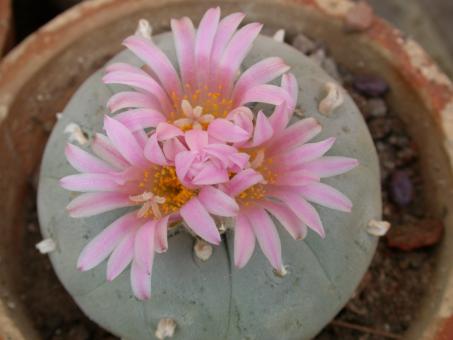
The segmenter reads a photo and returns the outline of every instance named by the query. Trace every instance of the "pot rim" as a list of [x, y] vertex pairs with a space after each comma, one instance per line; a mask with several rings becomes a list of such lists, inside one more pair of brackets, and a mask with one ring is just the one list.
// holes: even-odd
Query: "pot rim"
[[0, 0], [0, 59], [11, 45], [12, 33], [12, 17], [11, 0]]
[[[17, 46], [5, 57], [0, 65], [0, 125], [7, 118], [16, 96], [21, 90], [28, 79], [38, 72], [49, 60], [70, 45], [81, 36], [116, 19], [117, 17], [136, 12], [141, 6], [156, 7], [182, 1], [182, 0], [111, 0], [95, 0], [81, 3], [61, 14], [24, 40], [21, 44]], [[373, 52], [377, 53], [399, 72], [401, 76], [418, 96], [423, 100], [438, 129], [442, 133], [443, 147], [450, 163], [450, 171], [453, 167], [453, 85], [446, 75], [441, 71], [425, 51], [414, 40], [405, 38], [404, 34], [383, 19], [374, 15], [371, 27], [360, 34], [371, 43], [380, 47]], [[450, 271], [442, 301], [430, 318], [421, 322], [427, 326], [416, 336], [425, 339], [448, 339], [448, 335], [453, 336], [453, 274]], [[350, 0], [256, 0], [260, 2], [277, 2], [282, 4], [306, 6], [329, 19], [342, 22], [347, 14], [356, 4]], [[0, 299], [0, 325], [11, 327], [11, 334], [21, 334], [20, 330], [9, 320], [4, 320], [4, 313], [7, 309]], [[0, 53], [2, 50], [1, 27], [0, 29]], [[11, 15], [7, 7], [7, 18]], [[62, 34], [66, 39], [59, 39]], [[11, 0], [5, 1], [9, 6]]]

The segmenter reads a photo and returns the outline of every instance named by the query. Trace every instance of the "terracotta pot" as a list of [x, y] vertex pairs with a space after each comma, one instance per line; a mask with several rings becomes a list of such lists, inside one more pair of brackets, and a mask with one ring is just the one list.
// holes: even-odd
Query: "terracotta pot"
[[[0, 208], [2, 219], [2, 236], [0, 240], [0, 255], [3, 269], [0, 273], [0, 328], [5, 336], [14, 339], [33, 339], [37, 337], [25, 310], [14, 290], [14, 283], [21, 279], [19, 263], [24, 228], [23, 199], [26, 194], [27, 181], [39, 164], [43, 147], [55, 117], [81, 82], [120, 49], [120, 41], [133, 31], [139, 18], [144, 17], [150, 20], [156, 32], [168, 29], [169, 17], [185, 15], [197, 18], [209, 7], [221, 1], [153, 0], [98, 0], [80, 4], [58, 17], [31, 36], [7, 56], [0, 67], [0, 152], [3, 161], [0, 171], [0, 189], [3, 194], [3, 202]], [[239, 9], [246, 12], [249, 20], [258, 20], [276, 28], [285, 28], [290, 35], [302, 31], [309, 32], [313, 38], [326, 42], [334, 58], [353, 71], [366, 70], [383, 76], [393, 89], [388, 99], [392, 109], [399, 114], [415, 141], [419, 141], [420, 160], [424, 178], [426, 196], [431, 199], [425, 204], [431, 215], [444, 217], [446, 230], [444, 239], [438, 250], [436, 273], [422, 308], [407, 335], [408, 339], [453, 339], [453, 269], [450, 264], [453, 253], [453, 217], [451, 213], [453, 207], [453, 86], [415, 42], [404, 38], [401, 33], [379, 18], [373, 18], [373, 24], [367, 31], [355, 34], [345, 33], [343, 26], [344, 16], [355, 5], [348, 0], [255, 0], [247, 2], [236, 0], [225, 0], [221, 2], [224, 13]], [[16, 308], [8, 308], [13, 303]]]
[[4, 55], [6, 51], [12, 47], [12, 19], [11, 0], [0, 0], [0, 58]]

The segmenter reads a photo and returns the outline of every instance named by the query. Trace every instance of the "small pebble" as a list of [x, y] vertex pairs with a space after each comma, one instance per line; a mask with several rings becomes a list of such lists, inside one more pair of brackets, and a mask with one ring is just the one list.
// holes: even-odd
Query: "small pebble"
[[353, 7], [348, 11], [345, 17], [345, 27], [348, 32], [361, 32], [366, 30], [372, 26], [374, 13], [372, 7], [368, 3], [364, 1], [360, 1]]
[[383, 118], [375, 118], [370, 122], [368, 127], [373, 138], [374, 139], [382, 139], [389, 135], [391, 133], [392, 129], [392, 124], [390, 120]]
[[379, 97], [385, 95], [389, 91], [389, 87], [385, 80], [381, 78], [373, 76], [363, 75], [358, 76], [354, 77], [352, 82], [353, 86], [359, 93], [368, 97]]
[[370, 116], [375, 117], [382, 117], [386, 115], [387, 113], [387, 105], [385, 101], [383, 99], [379, 98], [372, 98], [367, 101], [366, 108]]
[[357, 106], [359, 110], [362, 114], [365, 120], [367, 120], [371, 118], [371, 116], [368, 111], [367, 106], [368, 104], [367, 99], [353, 89], [348, 89], [348, 92], [354, 102]]
[[293, 47], [294, 47], [301, 52], [305, 54], [309, 54], [313, 52], [317, 47], [316, 43], [303, 34], [299, 33], [294, 39], [292, 43]]
[[399, 170], [394, 172], [391, 176], [390, 185], [390, 192], [393, 202], [402, 207], [409, 205], [413, 201], [414, 190], [412, 181], [408, 173], [402, 170]]
[[434, 219], [424, 219], [426, 220], [417, 221], [397, 226], [391, 229], [391, 230], [386, 236], [388, 247], [396, 248], [405, 251], [410, 251], [421, 248], [436, 245], [441, 239], [443, 234], [444, 226], [441, 221]]

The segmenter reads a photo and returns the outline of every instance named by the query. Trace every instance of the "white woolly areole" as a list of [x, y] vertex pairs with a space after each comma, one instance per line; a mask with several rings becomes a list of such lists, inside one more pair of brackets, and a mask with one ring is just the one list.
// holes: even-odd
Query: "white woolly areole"
[[284, 42], [285, 34], [285, 30], [283, 29], [279, 29], [281, 30], [276, 31], [274, 35], [273, 34], [273, 38], [275, 41], [283, 43]]
[[147, 19], [140, 19], [138, 23], [135, 35], [142, 37], [146, 39], [151, 40], [152, 32], [152, 27]]
[[199, 239], [198, 238], [194, 246], [194, 252], [197, 257], [201, 260], [203, 261], [207, 261], [212, 255], [213, 249], [211, 245], [204, 241]]
[[390, 223], [386, 221], [370, 220], [367, 226], [367, 232], [372, 235], [375, 236], [383, 236], [387, 233], [391, 226], [391, 224]]
[[319, 112], [325, 115], [329, 115], [335, 111], [339, 107], [344, 103], [344, 97], [342, 91], [339, 85], [333, 82], [327, 82], [324, 86], [326, 93], [326, 95], [321, 101], [318, 108]]
[[56, 250], [56, 244], [54, 240], [50, 238], [46, 238], [48, 239], [45, 239], [36, 244], [35, 246], [41, 254], [46, 254], [52, 252]]
[[65, 127], [64, 132], [66, 134], [68, 134], [68, 138], [69, 142], [76, 142], [81, 145], [85, 145], [89, 143], [87, 138], [78, 124], [74, 123], [70, 123]]
[[172, 338], [174, 334], [176, 327], [176, 321], [172, 319], [168, 318], [162, 318], [164, 319], [160, 319], [155, 333], [156, 338], [160, 340], [167, 338]]

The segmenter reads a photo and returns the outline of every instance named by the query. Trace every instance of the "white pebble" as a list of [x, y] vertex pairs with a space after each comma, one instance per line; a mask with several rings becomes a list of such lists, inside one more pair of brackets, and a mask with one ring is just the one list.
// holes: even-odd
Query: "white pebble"
[[275, 41], [283, 43], [284, 42], [285, 34], [285, 30], [283, 29], [281, 29], [277, 31], [276, 32], [273, 36], [273, 38]]
[[58, 121], [59, 120], [62, 118], [63, 114], [59, 112], [60, 113], [56, 113], [56, 117]]
[[343, 104], [344, 100], [344, 96], [343, 95], [342, 90], [339, 85], [333, 82], [327, 82], [325, 85], [326, 96], [321, 101], [318, 108], [319, 112], [325, 115], [329, 115], [335, 111], [339, 107]]
[[202, 261], [207, 261], [212, 255], [213, 249], [211, 245], [204, 241], [199, 239], [196, 240], [194, 247], [194, 251], [196, 256]]
[[391, 224], [390, 223], [386, 221], [370, 220], [367, 226], [367, 232], [372, 235], [375, 236], [383, 236], [387, 233], [391, 226]]
[[176, 328], [176, 324], [175, 320], [168, 318], [162, 318], [164, 319], [160, 319], [155, 334], [156, 338], [160, 340], [173, 337]]
[[140, 19], [138, 23], [135, 35], [142, 37], [146, 39], [151, 40], [152, 32], [152, 27], [147, 19]]
[[45, 239], [36, 244], [35, 246], [41, 254], [46, 254], [52, 252], [56, 250], [56, 244], [53, 239], [49, 238], [48, 238], [46, 239]]
[[66, 134], [68, 134], [68, 138], [69, 142], [76, 142], [81, 145], [85, 145], [89, 142], [79, 125], [75, 123], [70, 123], [65, 127], [64, 132]]

